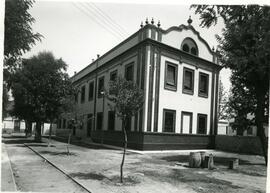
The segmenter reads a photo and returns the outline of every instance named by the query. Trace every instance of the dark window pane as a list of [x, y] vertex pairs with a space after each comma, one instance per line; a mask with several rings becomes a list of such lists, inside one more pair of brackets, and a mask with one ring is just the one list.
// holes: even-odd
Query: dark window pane
[[182, 51], [189, 52], [189, 46], [186, 44], [184, 44], [182, 49], [184, 50]]
[[81, 87], [81, 102], [82, 104], [85, 100], [85, 86]]
[[208, 94], [208, 76], [203, 74], [200, 74], [199, 90], [199, 93], [204, 94]]
[[93, 100], [94, 90], [94, 82], [90, 82], [92, 83], [89, 83], [89, 96], [88, 100], [91, 101], [89, 100]]
[[172, 86], [176, 85], [176, 70], [174, 66], [168, 65], [167, 66], [167, 83], [168, 85], [172, 85]]
[[130, 120], [132, 120], [130, 116], [129, 118], [128, 116], [126, 126], [126, 131], [131, 131], [131, 125], [132, 121]]
[[99, 79], [98, 88], [98, 98], [101, 98], [103, 96], [102, 93], [104, 90], [104, 78], [103, 77]]
[[205, 115], [199, 115], [198, 118], [198, 134], [206, 134], [207, 120], [207, 116]]
[[196, 55], [197, 55], [197, 49], [194, 47], [192, 47], [191, 50], [191, 54]]
[[165, 116], [164, 119], [164, 132], [173, 132], [174, 130], [174, 120], [175, 112], [173, 112], [165, 111], [164, 116]]
[[97, 130], [102, 130], [103, 117], [103, 113], [102, 112], [98, 112], [100, 113], [97, 113]]
[[193, 76], [192, 78], [193, 74], [191, 71], [189, 71], [185, 70], [184, 77], [184, 89], [188, 90], [192, 90], [193, 88], [192, 89], [193, 80]]
[[109, 111], [108, 114], [108, 130], [115, 130], [115, 111]]
[[117, 71], [113, 71], [112, 73], [111, 71], [110, 77], [110, 81], [115, 81], [117, 77]]
[[126, 68], [125, 75], [126, 80], [131, 81], [133, 81], [133, 63], [132, 65], [128, 65]]

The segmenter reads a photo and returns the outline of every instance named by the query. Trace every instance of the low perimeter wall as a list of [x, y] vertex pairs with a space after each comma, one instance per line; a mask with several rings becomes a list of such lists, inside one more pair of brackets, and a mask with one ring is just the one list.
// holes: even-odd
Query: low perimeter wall
[[261, 146], [261, 143], [259, 138], [254, 136], [235, 136], [221, 135], [217, 135], [215, 139], [215, 149], [220, 150], [233, 152], [249, 154], [261, 155], [263, 154]]

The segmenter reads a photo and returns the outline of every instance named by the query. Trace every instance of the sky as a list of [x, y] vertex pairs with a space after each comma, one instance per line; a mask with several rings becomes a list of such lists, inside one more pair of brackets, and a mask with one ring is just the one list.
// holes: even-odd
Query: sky
[[[62, 58], [68, 65], [68, 72], [70, 76], [79, 71], [91, 63], [92, 59], [96, 59], [98, 54], [102, 55], [131, 35], [140, 29], [141, 22], [144, 22], [147, 17], [150, 21], [153, 17], [156, 23], [160, 20], [161, 28], [166, 29], [172, 26], [178, 26], [182, 24], [186, 24], [190, 15], [193, 21], [192, 25], [209, 44], [211, 48], [217, 46], [215, 35], [220, 34], [223, 26], [223, 22], [218, 22], [218, 24], [208, 29], [200, 27], [199, 15], [195, 15], [193, 9], [189, 9], [190, 5], [178, 4], [140, 4], [108, 3], [98, 3], [87, 1], [36, 1], [33, 6], [29, 11], [31, 15], [35, 18], [35, 22], [32, 26], [34, 32], [37, 32], [43, 35], [42, 41], [37, 43], [30, 52], [26, 53], [23, 57], [27, 58], [41, 51], [52, 51], [56, 58]], [[230, 74], [229, 70], [223, 69], [221, 72], [221, 79], [227, 91], [230, 86], [229, 76]]]

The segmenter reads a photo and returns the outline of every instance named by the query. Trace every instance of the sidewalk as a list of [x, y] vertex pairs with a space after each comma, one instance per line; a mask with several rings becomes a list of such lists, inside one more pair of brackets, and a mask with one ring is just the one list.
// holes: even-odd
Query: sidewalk
[[12, 192], [17, 191], [16, 185], [15, 182], [14, 177], [10, 163], [10, 160], [7, 153], [6, 148], [4, 143], [2, 143], [2, 147], [1, 162], [1, 191], [7, 191]]
[[240, 192], [244, 193], [249, 192], [265, 192], [266, 176], [266, 168], [263, 164], [264, 162], [263, 158], [259, 156], [243, 155], [216, 151], [212, 150], [211, 153], [223, 159], [230, 157], [237, 157], [240, 161], [239, 169], [235, 170], [228, 170], [227, 163], [216, 163], [218, 169], [214, 170], [188, 168], [183, 166], [188, 160], [189, 151], [173, 152], [149, 152], [145, 154], [139, 154], [131, 151], [127, 152], [124, 168], [124, 184], [119, 184], [119, 173], [122, 156], [122, 150], [108, 148], [97, 144], [89, 144], [85, 147], [74, 145], [70, 145], [69, 149], [71, 154], [68, 157], [66, 149], [66, 143], [64, 143], [52, 140], [53, 147], [35, 146], [28, 145], [47, 159], [54, 163], [59, 168], [64, 171], [82, 184], [94, 193], [97, 192], [117, 192], [133, 193], [142, 192], [157, 193], [170, 192], [174, 193], [179, 192], [204, 192], [218, 192], [223, 193], [227, 192], [236, 193]]

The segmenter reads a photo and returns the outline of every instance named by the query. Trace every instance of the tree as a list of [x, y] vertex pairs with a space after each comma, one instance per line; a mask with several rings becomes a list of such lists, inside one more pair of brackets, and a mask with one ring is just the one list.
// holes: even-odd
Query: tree
[[41, 52], [36, 56], [23, 60], [22, 67], [15, 72], [12, 77], [12, 92], [14, 99], [14, 108], [13, 115], [26, 120], [30, 122], [36, 122], [36, 135], [35, 137], [37, 141], [41, 141], [41, 123], [48, 121], [52, 124], [61, 112], [61, 108], [65, 102], [65, 98], [70, 95], [73, 95], [73, 89], [70, 81], [68, 76], [66, 72], [66, 63], [61, 59], [56, 59], [51, 52]]
[[219, 106], [218, 120], [223, 119], [227, 119], [228, 117], [227, 111], [228, 105], [227, 92], [226, 92], [222, 82], [220, 79], [219, 84], [219, 102], [218, 100], [219, 105], [218, 108]]
[[242, 86], [244, 95], [248, 93], [252, 96], [250, 99], [254, 98], [255, 102], [255, 108], [252, 109], [252, 112], [255, 116], [255, 121], [258, 131], [258, 135], [261, 141], [261, 142], [266, 164], [267, 164], [267, 140], [263, 126], [263, 123], [269, 114], [269, 107], [267, 106], [269, 98], [269, 70], [270, 48], [270, 38], [269, 34], [270, 28], [270, 7], [254, 5], [243, 5], [239, 6], [231, 5], [226, 6], [222, 5], [215, 5], [211, 6], [205, 5], [193, 5], [196, 14], [200, 14], [201, 26], [208, 27], [218, 22], [218, 17], [223, 19], [225, 26], [221, 36], [217, 36], [221, 58], [221, 63], [232, 70], [235, 77], [235, 83]]
[[4, 99], [2, 105], [3, 112], [4, 118], [7, 114], [6, 111], [7, 111], [6, 107], [8, 102], [8, 92], [10, 88], [11, 84], [11, 73], [15, 71], [19, 67], [21, 63], [21, 55], [26, 52], [30, 50], [33, 45], [38, 41], [41, 41], [41, 34], [33, 32], [31, 26], [35, 21], [33, 17], [28, 13], [29, 8], [31, 8], [34, 2], [30, 0], [5, 0], [5, 19], [4, 23], [5, 27], [4, 36], [4, 60], [3, 93]]
[[143, 92], [134, 82], [118, 77], [116, 81], [110, 82], [109, 91], [106, 95], [106, 96], [113, 104], [110, 105], [110, 109], [111, 108], [115, 110], [117, 115], [122, 121], [122, 128], [124, 135], [124, 144], [123, 155], [121, 164], [120, 169], [120, 178], [121, 184], [123, 181], [123, 166], [124, 164], [127, 145], [127, 140], [128, 142], [126, 128], [128, 119], [135, 115], [139, 110], [142, 106], [144, 102], [144, 96]]

